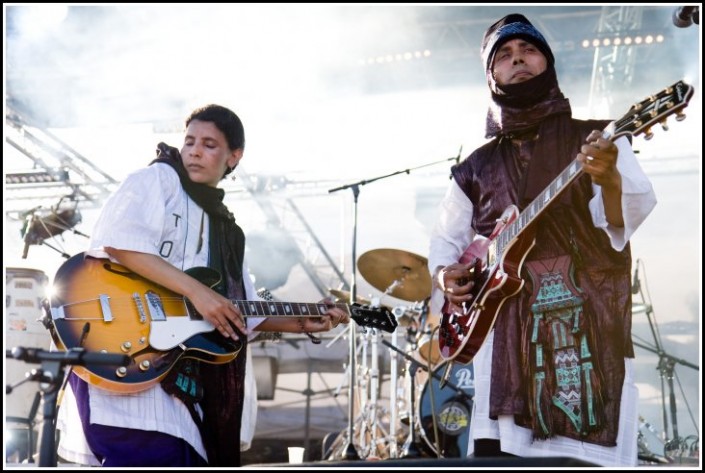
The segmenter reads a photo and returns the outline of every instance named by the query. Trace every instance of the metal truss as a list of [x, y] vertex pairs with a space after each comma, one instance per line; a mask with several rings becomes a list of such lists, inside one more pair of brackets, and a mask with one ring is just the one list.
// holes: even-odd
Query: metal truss
[[239, 167], [238, 175], [244, 184], [246, 190], [250, 194], [265, 216], [267, 229], [282, 229], [281, 234], [287, 238], [296, 252], [296, 259], [321, 295], [329, 295], [328, 290], [332, 288], [338, 288], [349, 289], [349, 284], [345, 277], [323, 245], [292, 198], [288, 193], [281, 199], [271, 197], [277, 194], [276, 189], [281, 189], [288, 186], [297, 188], [301, 190], [320, 187], [321, 183], [297, 183], [271, 177], [267, 179], [250, 175]]
[[[592, 115], [599, 99], [606, 100], [611, 113], [615, 105], [611, 91], [618, 89], [629, 89], [634, 79], [636, 56], [636, 47], [633, 43], [629, 45], [615, 45], [613, 42], [611, 46], [600, 46], [595, 48], [590, 92], [589, 109]], [[640, 32], [642, 28], [643, 7], [633, 6], [603, 6], [602, 11], [597, 29], [598, 37], [628, 36]]]
[[18, 218], [30, 208], [50, 207], [62, 198], [69, 196], [83, 208], [92, 208], [99, 207], [103, 201], [117, 186], [118, 182], [64, 142], [45, 129], [31, 125], [21, 114], [7, 105], [6, 113], [5, 142], [27, 159], [31, 166], [27, 171], [6, 173], [5, 178], [5, 211], [8, 216]]

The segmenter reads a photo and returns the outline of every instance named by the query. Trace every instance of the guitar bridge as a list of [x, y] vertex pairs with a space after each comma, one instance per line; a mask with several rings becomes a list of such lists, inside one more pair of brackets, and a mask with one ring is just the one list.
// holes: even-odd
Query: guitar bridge
[[140, 315], [140, 323], [146, 323], [146, 315], [142, 301], [138, 293], [134, 292], [132, 296], [138, 311]]

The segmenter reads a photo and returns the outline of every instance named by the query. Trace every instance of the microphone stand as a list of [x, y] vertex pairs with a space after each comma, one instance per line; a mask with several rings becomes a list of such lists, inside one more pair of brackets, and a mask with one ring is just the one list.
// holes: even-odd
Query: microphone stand
[[[350, 295], [350, 299], [349, 303], [352, 304], [357, 301], [357, 285], [356, 281], [357, 269], [357, 259], [356, 255], [357, 247], [358, 199], [360, 191], [360, 187], [370, 183], [404, 173], [408, 174], [413, 170], [449, 161], [454, 161], [458, 162], [462, 151], [462, 145], [461, 147], [458, 156], [395, 172], [367, 180], [364, 180], [331, 189], [327, 192], [331, 193], [347, 189], [351, 189], [353, 193], [353, 225], [352, 248], [352, 269]], [[343, 454], [342, 460], [359, 460], [360, 458], [353, 444], [354, 428], [354, 387], [355, 389], [356, 324], [349, 324], [349, 374], [350, 378], [349, 382], [348, 437], [348, 443]]]
[[27, 363], [41, 363], [41, 370], [33, 369], [23, 381], [13, 386], [6, 386], [6, 394], [27, 380], [34, 380], [39, 382], [42, 395], [43, 411], [43, 420], [42, 433], [40, 438], [39, 467], [57, 467], [57, 454], [55, 444], [55, 435], [57, 404], [57, 397], [63, 378], [60, 374], [63, 370], [65, 365], [79, 365], [94, 364], [124, 366], [129, 365], [130, 359], [127, 355], [93, 352], [88, 352], [81, 348], [73, 348], [64, 352], [55, 352], [39, 349], [16, 347], [11, 350], [6, 350], [6, 358], [12, 358], [25, 361]]
[[[659, 356], [659, 362], [657, 368], [660, 374], [661, 382], [662, 408], [664, 429], [664, 442], [667, 446], [669, 442], [668, 435], [668, 419], [665, 396], [664, 377], [669, 387], [669, 398], [671, 418], [673, 430], [673, 438], [669, 441], [680, 443], [680, 439], [678, 431], [676, 409], [676, 401], [673, 383], [674, 369], [675, 364], [679, 363], [696, 370], [700, 370], [698, 366], [681, 359], [676, 358], [666, 353], [663, 348], [660, 338], [660, 334], [653, 318], [653, 309], [651, 304], [645, 304], [646, 310], [646, 315], [653, 338], [655, 348], [634, 342], [633, 344], [653, 352]], [[633, 294], [639, 293], [642, 301], [645, 303], [642, 285], [638, 277], [638, 273], [635, 272]], [[639, 260], [637, 260], [637, 271], [638, 269]]]
[[661, 376], [662, 386], [662, 403], [664, 426], [664, 443], [669, 444], [668, 433], [667, 413], [663, 380], [665, 376], [669, 389], [669, 395], [670, 411], [673, 428], [673, 436], [671, 440], [679, 441], [679, 437], [677, 424], [675, 392], [673, 382], [675, 364], [680, 364], [693, 369], [699, 371], [699, 366], [682, 359], [680, 359], [668, 354], [660, 347], [656, 348], [633, 341], [634, 345], [652, 352], [659, 356], [659, 362], [657, 368]]

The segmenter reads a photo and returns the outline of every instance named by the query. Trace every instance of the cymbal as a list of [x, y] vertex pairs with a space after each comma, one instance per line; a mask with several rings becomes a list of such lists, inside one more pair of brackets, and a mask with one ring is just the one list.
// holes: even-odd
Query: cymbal
[[357, 263], [360, 272], [367, 282], [380, 291], [387, 293], [389, 288], [394, 287], [389, 294], [394, 297], [409, 301], [418, 301], [426, 299], [431, 293], [431, 277], [427, 265], [427, 259], [421, 256], [406, 251], [394, 249], [376, 249], [367, 252], [360, 256]]
[[[330, 294], [337, 298], [339, 301], [349, 303], [350, 301], [350, 291], [345, 291], [333, 289], [329, 289]], [[368, 305], [372, 302], [358, 295], [356, 302], [364, 305]]]

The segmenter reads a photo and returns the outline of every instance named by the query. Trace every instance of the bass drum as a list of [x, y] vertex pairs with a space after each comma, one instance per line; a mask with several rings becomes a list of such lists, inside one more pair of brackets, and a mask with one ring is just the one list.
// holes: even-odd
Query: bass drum
[[452, 458], [464, 458], [467, 454], [470, 424], [474, 393], [474, 372], [472, 364], [453, 363], [451, 371], [443, 388], [439, 387], [449, 362], [445, 362], [434, 369], [433, 374], [423, 387], [419, 402], [419, 415], [420, 433], [429, 454], [439, 457]]

